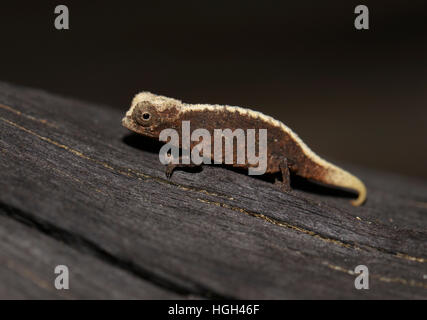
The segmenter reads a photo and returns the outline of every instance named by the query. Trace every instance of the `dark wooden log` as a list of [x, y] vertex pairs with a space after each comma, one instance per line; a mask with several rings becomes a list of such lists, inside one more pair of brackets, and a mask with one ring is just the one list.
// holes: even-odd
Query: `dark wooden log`
[[[0, 298], [251, 298], [427, 298], [427, 181], [340, 164], [362, 178], [368, 187], [368, 201], [363, 207], [352, 207], [349, 203], [350, 194], [325, 188], [294, 177], [292, 193], [281, 193], [268, 179], [255, 178], [223, 167], [207, 166], [200, 172], [176, 171], [171, 180], [166, 179], [163, 166], [158, 161], [158, 143], [129, 133], [121, 124], [122, 113], [108, 107], [85, 103], [36, 90], [0, 83]], [[54, 266], [66, 264], [70, 271], [70, 290], [56, 290], [54, 286]], [[370, 273], [370, 290], [357, 290], [354, 286], [356, 265], [367, 265]]]

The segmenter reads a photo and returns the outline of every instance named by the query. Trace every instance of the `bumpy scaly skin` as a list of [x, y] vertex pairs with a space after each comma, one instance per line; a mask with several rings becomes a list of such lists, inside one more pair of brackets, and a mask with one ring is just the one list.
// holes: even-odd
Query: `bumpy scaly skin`
[[[207, 129], [211, 134], [213, 140], [213, 129], [229, 129], [234, 130], [238, 128], [245, 130], [250, 129], [267, 129], [267, 173], [281, 172], [283, 176], [284, 190], [289, 189], [289, 174], [289, 170], [302, 177], [330, 185], [351, 189], [358, 192], [358, 198], [352, 201], [353, 205], [358, 206], [364, 203], [366, 196], [366, 189], [364, 185], [359, 179], [348, 172], [332, 164], [321, 158], [312, 151], [308, 147], [295, 133], [281, 122], [271, 117], [249, 109], [239, 107], [201, 104], [185, 104], [178, 100], [152, 94], [148, 92], [142, 92], [135, 96], [130, 107], [122, 121], [125, 127], [137, 133], [157, 139], [163, 129], [171, 128], [181, 132], [182, 121], [190, 121], [192, 131], [199, 128]], [[249, 167], [245, 164], [235, 164], [234, 166]], [[199, 142], [192, 142], [192, 147]]]

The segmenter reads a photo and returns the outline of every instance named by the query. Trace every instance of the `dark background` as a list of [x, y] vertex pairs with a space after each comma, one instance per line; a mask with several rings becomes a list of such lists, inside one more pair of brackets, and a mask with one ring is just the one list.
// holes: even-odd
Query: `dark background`
[[[144, 89], [192, 103], [216, 103], [250, 107], [276, 117], [294, 130], [316, 152], [330, 159], [427, 178], [427, 91], [427, 31], [427, 1], [332, 1], [246, 1], [242, 2], [198, 1], [115, 2], [97, 1], [17, 1], [0, 4], [0, 80], [43, 89], [61, 94], [104, 104], [125, 112], [133, 95]], [[370, 12], [370, 30], [358, 31], [354, 28], [354, 7], [359, 4], [368, 5]], [[54, 28], [54, 7], [65, 3], [70, 9], [70, 30], [59, 31]]]

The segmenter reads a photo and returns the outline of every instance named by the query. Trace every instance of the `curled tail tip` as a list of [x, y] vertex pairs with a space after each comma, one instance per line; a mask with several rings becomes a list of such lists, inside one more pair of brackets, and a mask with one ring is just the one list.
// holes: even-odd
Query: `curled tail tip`
[[358, 198], [354, 200], [351, 201], [351, 204], [354, 206], [360, 206], [364, 204], [366, 200], [366, 188], [365, 191], [361, 192], [362, 191], [358, 191], [359, 193]]
[[331, 166], [328, 171], [328, 174], [325, 182], [329, 183], [336, 186], [345, 188], [353, 190], [357, 192], [358, 196], [356, 200], [351, 200], [351, 204], [354, 206], [360, 206], [365, 203], [367, 195], [367, 190], [363, 182], [358, 178], [352, 174], [340, 168], [335, 166]]
[[357, 199], [351, 201], [351, 204], [354, 206], [360, 206], [364, 204], [366, 200], [367, 194], [367, 192], [366, 187], [363, 182], [356, 177], [353, 177], [357, 180], [356, 181], [354, 188], [358, 193], [358, 195]]

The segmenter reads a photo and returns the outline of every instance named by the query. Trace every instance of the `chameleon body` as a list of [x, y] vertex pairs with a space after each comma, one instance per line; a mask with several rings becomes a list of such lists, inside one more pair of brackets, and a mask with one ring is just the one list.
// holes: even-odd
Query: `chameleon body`
[[[364, 203], [366, 196], [366, 189], [363, 183], [355, 176], [333, 164], [328, 162], [317, 155], [289, 128], [279, 121], [262, 113], [245, 108], [229, 106], [201, 104], [185, 104], [178, 100], [145, 92], [141, 92], [135, 96], [130, 107], [121, 123], [127, 128], [142, 135], [158, 139], [161, 131], [170, 128], [181, 132], [182, 121], [190, 121], [192, 130], [203, 128], [208, 130], [213, 138], [213, 129], [229, 129], [234, 130], [239, 128], [244, 130], [251, 129], [267, 129], [267, 166], [266, 173], [282, 173], [282, 189], [286, 191], [290, 190], [289, 172], [325, 184], [353, 190], [358, 193], [357, 199], [352, 201], [353, 205], [358, 206]], [[167, 175], [172, 171], [175, 166], [168, 166]], [[237, 163], [232, 166], [248, 167], [247, 163], [242, 165]], [[192, 141], [191, 148], [198, 143]]]

